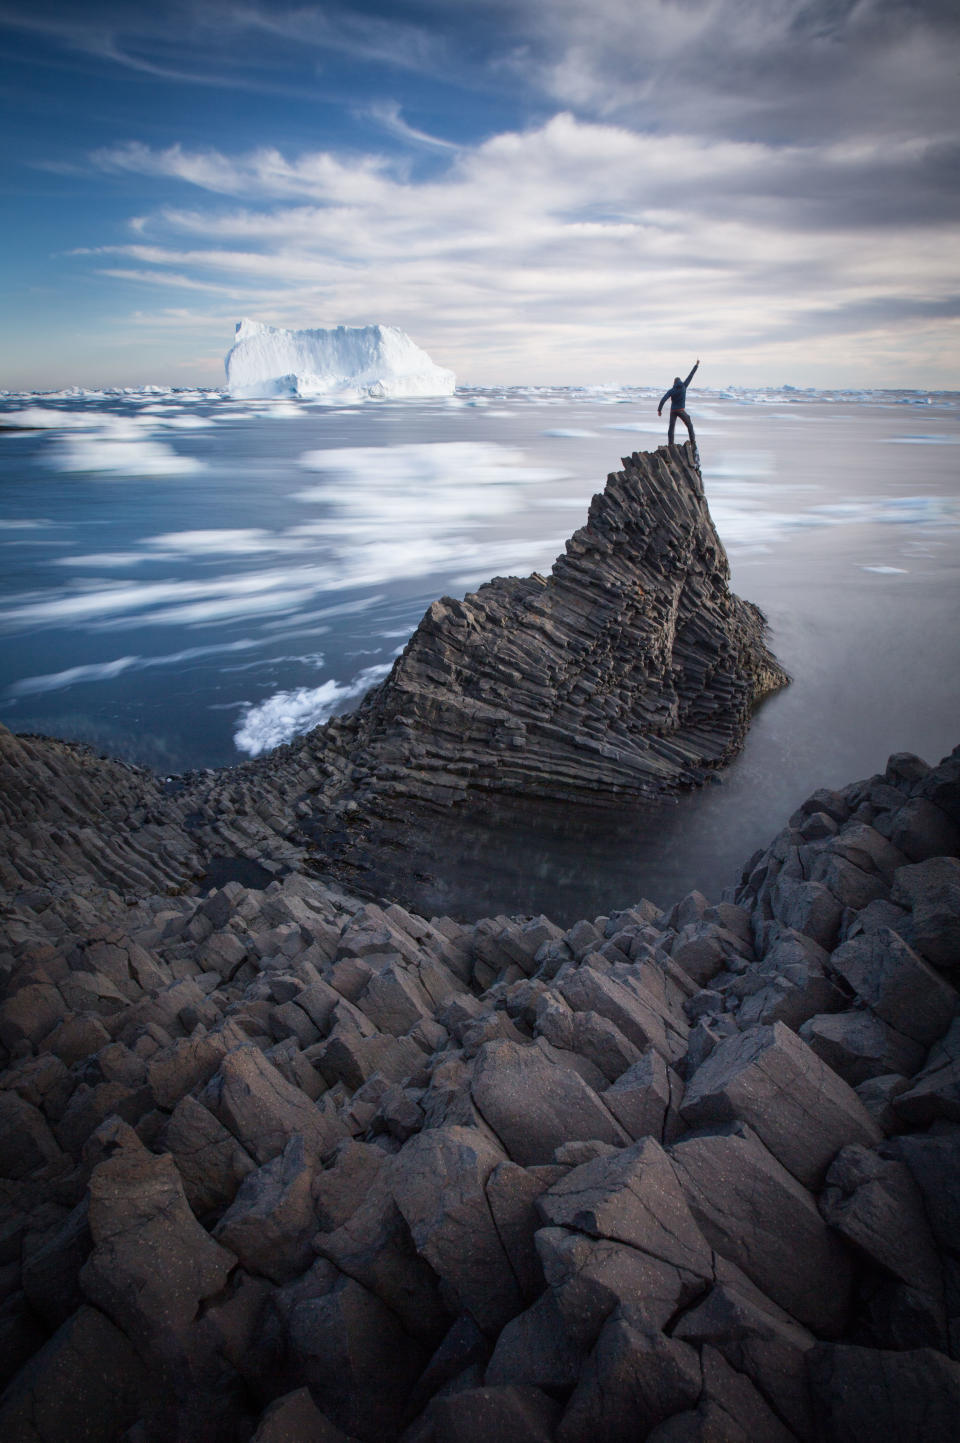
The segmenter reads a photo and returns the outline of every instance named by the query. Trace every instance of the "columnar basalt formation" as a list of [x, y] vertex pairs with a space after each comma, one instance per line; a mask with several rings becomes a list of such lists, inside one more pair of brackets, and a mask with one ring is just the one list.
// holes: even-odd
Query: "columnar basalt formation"
[[358, 713], [353, 752], [368, 773], [357, 796], [385, 807], [409, 799], [443, 805], [499, 794], [622, 806], [696, 783], [741, 748], [755, 701], [789, 680], [764, 643], [765, 621], [756, 607], [730, 593], [728, 560], [711, 520], [692, 446], [634, 454], [592, 502], [587, 524], [572, 536], [548, 577], [498, 578], [461, 601], [445, 598], [432, 604], [386, 681], [368, 696]]
[[[358, 899], [295, 871], [261, 891], [232, 883], [201, 895], [105, 879], [94, 850], [74, 853], [44, 827], [30, 841], [38, 879], [68, 859], [70, 887], [38, 882], [6, 893], [0, 995], [0, 1434], [13, 1443], [351, 1443], [594, 1443], [713, 1443], [954, 1442], [960, 1384], [960, 748], [937, 767], [897, 754], [881, 776], [809, 797], [718, 903], [693, 892], [665, 912], [645, 901], [564, 929], [544, 917], [489, 918], [468, 926]], [[45, 795], [64, 759], [52, 743], [30, 742], [32, 803], [47, 819], [78, 794]], [[94, 795], [123, 783], [115, 768], [87, 755], [83, 774]], [[113, 798], [117, 832], [136, 838], [148, 823]]]
[[369, 693], [358, 710], [253, 763], [185, 778], [168, 788], [144, 770], [111, 762], [109, 782], [94, 796], [85, 777], [95, 755], [83, 748], [0, 734], [0, 874], [12, 888], [43, 881], [43, 856], [54, 857], [61, 882], [85, 871], [84, 858], [96, 858], [99, 882], [125, 892], [146, 884], [183, 885], [219, 856], [252, 859], [271, 870], [304, 866], [310, 856], [360, 886], [362, 877], [398, 892], [388, 868], [414, 808], [449, 814], [464, 806], [478, 812], [511, 799], [527, 805], [576, 803], [596, 809], [637, 805], [697, 784], [740, 749], [755, 701], [789, 680], [764, 643], [765, 621], [756, 607], [730, 593], [728, 561], [711, 520], [693, 450], [689, 446], [632, 455], [592, 501], [587, 524], [572, 536], [548, 577], [498, 578], [461, 601], [445, 598], [432, 604], [386, 681]]

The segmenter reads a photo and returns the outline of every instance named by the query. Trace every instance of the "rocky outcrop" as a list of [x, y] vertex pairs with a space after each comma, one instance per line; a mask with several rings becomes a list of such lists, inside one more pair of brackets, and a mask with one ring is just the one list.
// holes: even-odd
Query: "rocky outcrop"
[[0, 1436], [27, 1443], [211, 1440], [449, 1443], [494, 1438], [540, 1443], [625, 1439], [826, 1443], [890, 1436], [905, 1443], [953, 1440], [960, 1392], [960, 1022], [955, 940], [960, 922], [960, 856], [942, 849], [960, 826], [960, 749], [937, 767], [897, 755], [881, 776], [810, 797], [718, 903], [692, 892], [666, 913], [646, 902], [563, 929], [546, 918], [489, 918], [470, 926], [366, 901], [294, 871], [260, 890], [231, 882], [206, 894], [163, 889], [122, 897], [91, 867], [74, 889], [23, 888], [8, 905], [0, 1022], [0, 1291]]
[[502, 817], [511, 802], [527, 810], [576, 803], [597, 813], [639, 805], [700, 783], [741, 747], [754, 703], [789, 680], [764, 643], [765, 622], [757, 608], [729, 592], [729, 565], [709, 514], [693, 449], [689, 446], [632, 455], [593, 500], [587, 524], [572, 536], [548, 577], [498, 578], [461, 601], [444, 598], [431, 606], [390, 674], [350, 716], [339, 718], [256, 762], [161, 783], [147, 771], [98, 758], [86, 748], [0, 732], [0, 885], [9, 890], [89, 881], [125, 896], [187, 884], [205, 874], [263, 885], [283, 870], [321, 867], [354, 886], [399, 895], [411, 869], [396, 865], [398, 848], [415, 854], [423, 835], [465, 811]]
[[408, 799], [452, 805], [472, 794], [511, 793], [595, 804], [646, 799], [703, 779], [704, 770], [727, 761], [742, 744], [752, 704], [788, 679], [763, 643], [764, 621], [757, 608], [730, 594], [728, 561], [710, 517], [691, 446], [633, 454], [592, 501], [587, 524], [572, 536], [548, 577], [496, 579], [462, 601], [445, 598], [432, 605], [388, 678], [359, 709], [356, 756], [369, 773], [359, 792], [383, 805]]

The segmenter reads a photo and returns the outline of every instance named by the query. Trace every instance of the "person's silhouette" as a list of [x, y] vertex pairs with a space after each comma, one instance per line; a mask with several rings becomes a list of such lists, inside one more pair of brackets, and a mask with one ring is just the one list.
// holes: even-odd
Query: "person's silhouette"
[[691, 442], [696, 445], [694, 427], [685, 408], [686, 392], [700, 364], [699, 357], [685, 381], [676, 376], [672, 386], [664, 395], [658, 406], [658, 416], [662, 414], [662, 408], [669, 397], [671, 404], [668, 431], [668, 445], [673, 446], [676, 421], [678, 417], [687, 428]]

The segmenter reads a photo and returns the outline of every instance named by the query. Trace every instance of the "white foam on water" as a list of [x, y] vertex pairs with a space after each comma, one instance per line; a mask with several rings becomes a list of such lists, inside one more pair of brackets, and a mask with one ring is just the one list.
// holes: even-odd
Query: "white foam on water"
[[909, 574], [907, 569], [898, 567], [883, 565], [869, 565], [861, 564], [859, 568], [864, 571], [885, 575], [905, 575]]
[[300, 688], [275, 694], [262, 703], [248, 706], [234, 735], [234, 742], [238, 750], [250, 756], [257, 756], [309, 731], [326, 721], [347, 702], [360, 696], [390, 671], [392, 663], [383, 663], [363, 669], [351, 682], [341, 683], [331, 679], [315, 688]]

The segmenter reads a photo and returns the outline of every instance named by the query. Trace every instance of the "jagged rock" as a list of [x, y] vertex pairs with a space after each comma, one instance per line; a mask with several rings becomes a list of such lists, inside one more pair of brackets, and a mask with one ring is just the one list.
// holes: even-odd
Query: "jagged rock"
[[915, 949], [935, 967], [952, 977], [960, 976], [960, 862], [956, 856], [937, 856], [913, 866], [902, 867], [895, 873], [892, 897], [894, 901], [911, 909], [910, 935]]
[[738, 1372], [749, 1377], [796, 1437], [807, 1443], [814, 1443], [816, 1432], [805, 1357], [816, 1341], [813, 1335], [770, 1301], [747, 1295], [734, 1286], [722, 1285], [713, 1288], [703, 1302], [680, 1317], [673, 1335], [696, 1346], [706, 1344], [719, 1351]]
[[710, 1246], [739, 1267], [758, 1287], [797, 1320], [822, 1334], [836, 1336], [841, 1332], [848, 1313], [852, 1273], [848, 1257], [824, 1224], [813, 1199], [742, 1122], [706, 1133], [691, 1134], [671, 1146], [670, 1154], [688, 1208]]
[[300, 1133], [309, 1152], [315, 1155], [331, 1148], [345, 1131], [323, 1113], [305, 1094], [287, 1082], [255, 1047], [240, 1047], [225, 1055], [217, 1072], [204, 1090], [201, 1100], [236, 1138], [257, 1163], [262, 1164], [281, 1153], [291, 1133]]
[[523, 1166], [552, 1162], [555, 1148], [570, 1139], [597, 1139], [620, 1145], [629, 1139], [593, 1090], [572, 1070], [552, 1064], [538, 1047], [505, 1041], [484, 1043], [478, 1054], [470, 1093], [480, 1113], [501, 1141], [511, 1159]]
[[228, 1205], [233, 1199], [242, 1181], [255, 1167], [254, 1161], [208, 1109], [188, 1095], [178, 1103], [166, 1128], [164, 1140], [178, 1167], [186, 1196], [193, 1210], [200, 1216]]
[[287, 1323], [288, 1346], [297, 1371], [306, 1382], [324, 1414], [343, 1431], [355, 1435], [365, 1443], [377, 1443], [394, 1436], [408, 1396], [426, 1361], [422, 1347], [410, 1339], [389, 1309], [357, 1281], [340, 1275], [323, 1291], [293, 1303]]
[[906, 1166], [896, 1159], [884, 1158], [869, 1149], [855, 1146], [841, 1150], [830, 1169], [820, 1201], [820, 1211], [830, 1226], [901, 1284], [895, 1291], [884, 1287], [885, 1296], [874, 1300], [872, 1312], [882, 1320], [873, 1326], [883, 1328], [891, 1345], [907, 1348], [929, 1344], [947, 1350], [942, 1271], [924, 1211], [922, 1197]]
[[949, 1025], [960, 998], [954, 988], [931, 967], [893, 930], [881, 928], [873, 932], [852, 938], [836, 949], [830, 957], [830, 967], [846, 981], [866, 1006], [897, 1030], [927, 1046], [943, 1035]]
[[490, 1210], [484, 1185], [492, 1172], [503, 1162], [503, 1155], [475, 1131], [461, 1128], [429, 1129], [412, 1138], [391, 1166], [390, 1185], [396, 1204], [407, 1225], [414, 1246], [462, 1310], [469, 1312], [482, 1330], [496, 1330], [521, 1309], [522, 1299], [515, 1275]]
[[603, 1101], [630, 1137], [636, 1141], [650, 1135], [662, 1142], [670, 1142], [684, 1129], [677, 1112], [683, 1095], [683, 1083], [653, 1047], [647, 1049], [643, 1057], [620, 1075], [614, 1083], [601, 1094]]
[[653, 1329], [664, 1328], [674, 1315], [702, 1292], [704, 1284], [700, 1276], [629, 1246], [549, 1226], [537, 1232], [536, 1243], [550, 1288], [503, 1329], [487, 1370], [487, 1381], [499, 1383], [527, 1383], [549, 1388], [567, 1388], [575, 1385], [585, 1358], [594, 1345], [605, 1321], [621, 1303], [634, 1307]]
[[894, 1352], [842, 1344], [821, 1345], [810, 1354], [811, 1378], [825, 1436], [855, 1443], [873, 1443], [879, 1436], [894, 1439], [899, 1443], [953, 1443], [960, 1409], [960, 1365], [929, 1348]]
[[87, 1204], [85, 1198], [60, 1222], [41, 1232], [26, 1232], [22, 1247], [22, 1283], [25, 1296], [31, 1307], [51, 1330], [61, 1326], [83, 1302], [79, 1279], [80, 1270], [90, 1251], [91, 1242], [87, 1218]]
[[427, 1410], [426, 1423], [430, 1431], [418, 1436], [431, 1439], [431, 1443], [497, 1443], [497, 1439], [513, 1443], [552, 1443], [559, 1407], [551, 1398], [536, 1388], [520, 1386], [470, 1387], [435, 1399]]
[[625, 1243], [697, 1276], [712, 1277], [711, 1251], [690, 1213], [670, 1160], [656, 1141], [650, 1138], [575, 1168], [539, 1198], [538, 1209], [547, 1225], [571, 1228], [591, 1236]]
[[541, 1224], [535, 1205], [537, 1197], [565, 1172], [561, 1166], [542, 1166], [524, 1169], [509, 1161], [495, 1167], [486, 1180], [486, 1197], [500, 1241], [507, 1255], [524, 1299], [530, 1302], [543, 1288], [543, 1273], [538, 1254], [535, 1236]]
[[212, 1241], [189, 1209], [175, 1164], [169, 1156], [154, 1157], [144, 1152], [132, 1154], [120, 1152], [99, 1164], [91, 1174], [88, 1221], [94, 1248], [80, 1275], [85, 1296], [103, 1310], [140, 1349], [147, 1350], [161, 1338], [182, 1335], [194, 1321], [202, 1301], [220, 1290], [237, 1261], [233, 1255]]
[[805, 1186], [817, 1186], [839, 1148], [849, 1142], [877, 1143], [883, 1135], [850, 1087], [834, 1074], [790, 1029], [780, 1023], [724, 1039], [690, 1078], [680, 1112], [691, 1127], [742, 1120], [754, 1130], [770, 1150]]
[[281, 1154], [245, 1177], [233, 1202], [214, 1229], [213, 1236], [233, 1253], [249, 1271], [264, 1275], [280, 1285], [303, 1273], [314, 1258], [311, 1243], [316, 1227], [312, 1190], [314, 1169], [306, 1157], [302, 1134], [293, 1134]]
[[271, 1403], [262, 1415], [250, 1443], [352, 1443], [351, 1438], [327, 1419], [315, 1406], [308, 1388], [302, 1387]]
[[13, 1179], [20, 1178], [61, 1159], [62, 1154], [57, 1141], [40, 1111], [15, 1093], [7, 1091], [0, 1093], [0, 1177]]
[[607, 1443], [633, 1443], [637, 1436], [644, 1437], [661, 1421], [698, 1403], [702, 1387], [701, 1362], [695, 1349], [650, 1327], [641, 1311], [622, 1305], [606, 1323], [564, 1413], [557, 1434], [558, 1443], [594, 1443], [599, 1436]]
[[149, 1397], [149, 1373], [124, 1334], [95, 1308], [83, 1306], [67, 1320], [24, 1368], [0, 1401], [0, 1436], [14, 1443], [112, 1443], [142, 1414]]
[[925, 1051], [920, 1044], [898, 1032], [869, 1011], [850, 1011], [812, 1017], [799, 1028], [799, 1035], [828, 1066], [854, 1088], [868, 1079], [894, 1073], [910, 1075], [921, 1065]]

